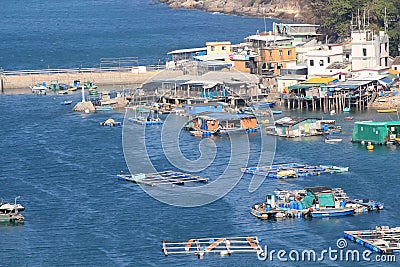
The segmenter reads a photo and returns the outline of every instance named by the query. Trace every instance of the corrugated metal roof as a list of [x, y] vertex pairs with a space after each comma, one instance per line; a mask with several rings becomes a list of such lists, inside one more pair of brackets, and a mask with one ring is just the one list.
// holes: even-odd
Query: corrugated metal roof
[[305, 84], [324, 84], [335, 81], [336, 80], [338, 79], [336, 78], [327, 78], [323, 77], [319, 78], [315, 77], [316, 78], [311, 78], [304, 82], [302, 83]]
[[221, 112], [212, 112], [210, 113], [205, 113], [199, 116], [198, 117], [206, 119], [211, 119], [219, 121], [222, 120], [232, 120], [237, 119], [237, 120], [245, 118], [255, 118], [255, 115], [245, 114], [241, 114]]

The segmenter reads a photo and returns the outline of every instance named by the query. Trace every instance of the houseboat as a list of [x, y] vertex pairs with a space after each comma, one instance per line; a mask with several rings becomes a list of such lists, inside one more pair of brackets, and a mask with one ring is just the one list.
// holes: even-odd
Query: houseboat
[[273, 126], [266, 127], [267, 134], [269, 134], [284, 137], [292, 138], [305, 136], [305, 137], [309, 136], [313, 136], [322, 135], [327, 131], [328, 131], [330, 126], [323, 120], [315, 118], [288, 117], [284, 117], [275, 121], [275, 125]]
[[369, 142], [372, 144], [388, 144], [392, 143], [396, 144], [398, 139], [400, 136], [400, 121], [375, 122], [373, 121], [361, 121], [356, 123], [355, 121], [352, 136], [352, 142], [358, 142], [365, 143]]
[[239, 114], [220, 112], [221, 113], [215, 112], [213, 113], [205, 113], [195, 117], [195, 118], [187, 123], [184, 128], [190, 131], [193, 135], [198, 136], [201, 132], [202, 136], [222, 135], [226, 134], [243, 133], [247, 133], [256, 132], [259, 127], [256, 116], [252, 114]]

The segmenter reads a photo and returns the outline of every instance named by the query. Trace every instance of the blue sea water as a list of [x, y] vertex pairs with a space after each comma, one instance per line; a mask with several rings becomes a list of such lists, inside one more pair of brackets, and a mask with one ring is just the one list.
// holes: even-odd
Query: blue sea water
[[[49, 1], [33, 0], [23, 1], [3, 0], [1, 4], [0, 15], [0, 22], [2, 26], [0, 38], [0, 67], [7, 70], [22, 69], [63, 68], [94, 67], [99, 66], [101, 58], [139, 57], [139, 64], [157, 64], [167, 59], [167, 52], [177, 49], [196, 47], [203, 47], [207, 41], [230, 41], [234, 43], [242, 42], [246, 36], [264, 30], [264, 20], [255, 18], [230, 16], [219, 14], [211, 14], [200, 11], [172, 10], [164, 5], [150, 5], [148, 0], [56, 0]], [[271, 28], [272, 20], [267, 18], [267, 29]]]
[[[275, 162], [303, 162], [311, 164], [331, 164], [350, 167], [350, 173], [339, 175], [324, 175], [293, 180], [281, 181], [267, 179], [257, 191], [250, 193], [248, 189], [251, 177], [245, 175], [229, 194], [214, 203], [195, 208], [180, 208], [164, 204], [150, 197], [137, 185], [117, 180], [115, 174], [127, 171], [122, 142], [122, 128], [100, 127], [99, 122], [111, 117], [121, 122], [124, 118], [124, 111], [80, 114], [58, 103], [67, 98], [77, 102], [80, 94], [64, 96], [48, 95], [43, 97], [30, 94], [14, 95], [0, 95], [1, 124], [0, 129], [0, 196], [10, 201], [16, 196], [21, 196], [20, 202], [26, 207], [24, 225], [15, 227], [1, 225], [0, 230], [0, 266], [185, 266], [190, 265], [213, 266], [315, 265], [316, 263], [298, 262], [258, 261], [254, 254], [229, 256], [209, 255], [201, 260], [192, 255], [165, 257], [161, 251], [161, 240], [187, 240], [191, 238], [254, 235], [261, 237], [270, 250], [313, 249], [317, 251], [336, 247], [336, 241], [343, 236], [343, 230], [369, 229], [379, 225], [397, 226], [399, 221], [398, 194], [399, 147], [377, 146], [373, 152], [368, 152], [364, 146], [350, 142], [353, 121], [343, 121], [345, 114], [330, 116], [320, 113], [286, 112], [282, 115], [322, 116], [335, 119], [343, 126], [342, 143], [333, 145], [325, 144], [320, 137], [299, 139], [277, 139]], [[150, 6], [146, 1], [6, 1], [2, 2], [0, 18], [4, 26], [0, 40], [0, 65], [6, 69], [35, 69], [49, 66], [74, 67], [80, 64], [94, 66], [100, 57], [139, 56], [145, 62], [153, 62], [172, 49], [199, 46], [210, 40], [229, 40], [238, 42], [249, 33], [263, 28], [263, 20], [210, 14], [198, 11], [170, 10], [161, 5]], [[260, 221], [250, 215], [250, 206], [264, 199], [265, 194], [276, 189], [294, 189], [318, 185], [341, 187], [352, 197], [377, 199], [385, 203], [385, 211], [341, 218], [304, 220]], [[218, 150], [214, 165], [203, 175], [213, 179], [225, 166], [230, 147], [229, 138], [218, 138], [214, 140]], [[201, 141], [184, 132], [180, 136], [180, 145], [184, 155], [193, 160], [200, 154], [198, 148]], [[351, 113], [355, 120], [395, 120], [398, 116], [367, 112]], [[159, 143], [147, 142], [157, 168], [171, 168], [165, 158], [156, 153]], [[317, 264], [328, 266], [357, 265], [377, 265], [377, 263], [328, 261]], [[153, 132], [148, 132], [150, 141], [161, 133], [162, 127], [155, 127]], [[348, 248], [363, 251], [363, 247], [349, 243]], [[256, 143], [260, 136], [259, 132], [249, 138]]]

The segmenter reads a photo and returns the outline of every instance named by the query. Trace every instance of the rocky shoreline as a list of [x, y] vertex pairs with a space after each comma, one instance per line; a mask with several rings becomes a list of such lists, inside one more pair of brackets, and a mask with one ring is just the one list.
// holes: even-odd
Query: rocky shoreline
[[193, 9], [202, 10], [208, 12], [217, 12], [225, 14], [249, 16], [254, 17], [264, 17], [277, 18], [286, 21], [290, 21], [315, 23], [316, 19], [312, 11], [313, 8], [309, 0], [158, 0], [154, 3], [161, 3], [166, 5], [173, 9], [183, 8], [184, 9]]

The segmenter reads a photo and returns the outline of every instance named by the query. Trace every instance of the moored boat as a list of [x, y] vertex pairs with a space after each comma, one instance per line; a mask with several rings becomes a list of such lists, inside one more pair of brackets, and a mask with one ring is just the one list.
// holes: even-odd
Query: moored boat
[[63, 100], [65, 101], [61, 101], [60, 104], [63, 105], [68, 105], [72, 104], [72, 100]]
[[326, 137], [324, 140], [325, 143], [333, 144], [334, 143], [339, 143], [343, 141], [343, 139], [337, 138], [330, 138]]
[[24, 221], [24, 217], [20, 212], [26, 209], [20, 204], [16, 202], [19, 197], [16, 197], [14, 203], [15, 204], [12, 204], [8, 202], [3, 202], [3, 200], [1, 200], [0, 205], [0, 222], [5, 223], [14, 224], [23, 223]]
[[318, 210], [314, 210], [310, 212], [312, 217], [314, 218], [327, 217], [331, 217], [344, 216], [351, 215], [355, 213], [354, 209], [350, 208], [342, 208], [338, 209], [335, 208], [331, 209], [326, 209]]
[[396, 113], [397, 111], [397, 109], [378, 109], [377, 112], [380, 113]]

